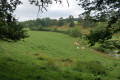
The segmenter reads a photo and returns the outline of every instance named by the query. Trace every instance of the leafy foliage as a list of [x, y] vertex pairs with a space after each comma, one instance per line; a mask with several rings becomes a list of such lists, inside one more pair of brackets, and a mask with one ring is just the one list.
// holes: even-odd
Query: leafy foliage
[[68, 22], [70, 23], [74, 21], [74, 18], [71, 14], [68, 18]]
[[62, 16], [60, 19], [59, 17], [58, 26], [63, 26], [64, 24], [64, 20]]
[[110, 51], [117, 50], [118, 50], [119, 53], [120, 45], [120, 41], [118, 40], [109, 40], [105, 42], [100, 45], [102, 48], [106, 49], [110, 49]]
[[112, 38], [112, 35], [118, 31], [119, 29], [119, 27], [114, 28], [116, 27], [111, 27], [106, 29], [106, 23], [103, 23], [103, 25], [99, 24], [97, 28], [96, 26], [96, 29], [90, 31], [90, 33], [85, 37], [89, 40], [88, 44], [89, 42], [90, 46], [94, 46], [96, 42], [103, 43], [108, 40]]
[[48, 18], [44, 18], [42, 19], [38, 18], [35, 20], [30, 20], [22, 22], [19, 23], [24, 27], [34, 28], [35, 27], [48, 27], [52, 26], [57, 25], [58, 21], [59, 20], [53, 19], [51, 19], [47, 17]]
[[[41, 11], [42, 13], [44, 9], [45, 10], [47, 11], [47, 9], [48, 5], [52, 4], [54, 2], [62, 4], [62, 0], [29, 0], [30, 3], [35, 5], [39, 7], [38, 13], [39, 12]], [[68, 4], [69, 7], [69, 3], [68, 0], [66, 0]]]
[[[87, 43], [90, 43], [90, 46], [94, 46], [96, 42], [98, 42], [103, 43], [104, 41], [112, 38], [112, 36], [108, 36], [107, 33], [109, 31], [106, 31], [106, 27], [98, 27], [94, 30], [89, 31], [91, 32], [85, 37], [90, 41]], [[112, 34], [112, 33], [113, 32], [109, 33]]]
[[97, 25], [97, 23], [96, 22], [92, 22], [90, 19], [90, 17], [87, 13], [87, 15], [83, 15], [85, 16], [81, 15], [83, 16], [79, 15], [78, 20], [78, 24], [82, 25], [84, 28], [92, 27], [96, 27]]
[[120, 8], [119, 4], [120, 6], [120, 1], [118, 0], [103, 0], [105, 1], [101, 0], [91, 0], [93, 1], [89, 0], [80, 0], [80, 4], [78, 5], [80, 5], [87, 11], [85, 13], [91, 14], [94, 13], [96, 14], [90, 16], [93, 16], [91, 18], [98, 21], [104, 21], [109, 20], [110, 21], [109, 26], [117, 21], [117, 20], [120, 16]]
[[74, 25], [74, 18], [71, 14], [68, 18], [68, 22], [69, 24], [70, 22], [69, 27], [74, 27], [75, 23]]
[[[48, 17], [46, 18], [44, 18], [40, 19], [42, 18], [38, 18], [35, 20], [30, 20], [22, 22], [18, 22], [24, 27], [30, 27], [28, 28], [33, 29], [33, 27], [38, 27], [39, 26], [47, 28], [47, 27], [54, 26], [61, 26], [66, 25], [70, 23], [70, 26], [73, 27], [74, 27], [74, 21], [78, 19], [74, 19], [73, 17], [69, 18], [63, 19], [63, 17], [60, 17], [59, 20], [55, 19], [51, 19]], [[72, 16], [71, 14], [70, 16]]]
[[21, 25], [18, 24], [16, 19], [13, 17], [12, 13], [13, 13], [17, 6], [18, 5], [22, 3], [18, 0], [10, 0], [10, 2], [9, 2], [6, 0], [2, 0], [0, 3], [0, 39], [2, 40], [9, 41], [13, 40], [11, 41], [17, 41], [23, 38], [24, 38], [28, 37], [25, 30], [24, 31], [22, 27], [21, 26]]
[[82, 35], [81, 31], [77, 28], [76, 27], [74, 28], [70, 31], [70, 36], [76, 37], [80, 37], [81, 39]]
[[7, 27], [3, 27], [5, 26], [1, 27], [0, 28], [0, 40], [9, 41], [17, 41], [23, 38], [24, 38], [28, 37], [26, 31], [24, 30], [23, 29], [20, 25], [16, 24], [16, 22], [12, 22], [9, 24], [11, 26]]
[[[96, 42], [100, 40], [104, 40], [102, 41], [110, 39], [112, 35], [120, 30], [120, 27], [116, 29], [117, 30], [113, 32], [115, 33], [110, 33], [113, 31], [111, 30], [112, 24], [113, 24], [118, 21], [118, 20], [120, 17], [120, 1], [118, 0], [91, 0], [93, 1], [89, 0], [80, 0], [79, 6], [80, 4], [85, 10], [86, 11], [82, 14], [90, 14], [91, 17], [90, 18], [91, 21], [94, 21], [99, 22], [99, 21], [103, 22], [108, 21], [108, 26], [107, 24], [106, 29], [103, 35], [102, 33], [98, 31], [98, 33], [96, 31], [96, 34], [101, 33], [100, 34], [100, 37], [99, 37], [96, 35], [96, 37], [95, 36], [91, 36], [91, 37], [96, 38], [97, 38], [97, 40], [95, 41], [91, 41], [91, 38], [89, 37], [91, 44], [93, 44], [93, 42]], [[114, 27], [115, 29], [115, 26]]]
[[75, 25], [73, 21], [71, 23], [70, 21], [69, 27], [74, 27]]

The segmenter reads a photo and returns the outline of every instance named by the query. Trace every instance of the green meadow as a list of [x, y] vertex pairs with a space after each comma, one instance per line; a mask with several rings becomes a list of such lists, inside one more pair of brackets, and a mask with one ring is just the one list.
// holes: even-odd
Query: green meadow
[[[74, 38], [66, 34], [53, 32], [36, 31], [32, 31], [28, 30], [28, 35], [31, 36], [21, 41], [13, 43], [11, 42], [6, 42], [0, 41], [0, 80], [120, 80], [120, 60], [116, 58], [114, 58], [100, 52], [99, 52], [88, 46], [84, 40], [78, 40], [78, 38]], [[80, 45], [78, 46], [74, 45], [73, 43], [77, 41]], [[79, 49], [76, 48], [79, 47]], [[84, 48], [84, 49], [81, 48], [85, 47]]]

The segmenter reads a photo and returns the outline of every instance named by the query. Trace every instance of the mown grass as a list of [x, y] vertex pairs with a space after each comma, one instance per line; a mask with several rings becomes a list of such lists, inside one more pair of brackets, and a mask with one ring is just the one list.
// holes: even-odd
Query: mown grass
[[[20, 41], [16, 43], [12, 43], [4, 42], [0, 41], [0, 80], [119, 80], [120, 74], [119, 75], [120, 65], [120, 61], [111, 57], [108, 57], [100, 54], [93, 51], [86, 45], [81, 44], [79, 47], [80, 47], [80, 50], [75, 48], [79, 46], [73, 45], [73, 44], [77, 39], [64, 34], [52, 32], [29, 31], [28, 30], [28, 34], [31, 36], [23, 41]], [[81, 47], [85, 47], [85, 49], [81, 49], [81, 48]], [[79, 42], [82, 43], [82, 42], [83, 41]]]

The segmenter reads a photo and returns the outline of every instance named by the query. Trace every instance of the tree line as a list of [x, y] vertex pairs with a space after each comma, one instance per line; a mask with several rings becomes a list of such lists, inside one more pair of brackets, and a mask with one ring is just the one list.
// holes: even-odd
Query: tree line
[[59, 18], [59, 20], [55, 19], [50, 19], [49, 17], [41, 19], [42, 18], [38, 18], [35, 20], [30, 20], [22, 22], [19, 23], [24, 27], [28, 27], [30, 28], [37, 27], [48, 27], [56, 25], [58, 26], [62, 26], [68, 24], [69, 24], [70, 27], [74, 27], [74, 21], [76, 20], [71, 14], [69, 17], [65, 19], [62, 17]]
[[69, 17], [65, 19], [62, 17], [61, 16], [58, 20], [56, 19], [50, 19], [49, 17], [41, 19], [42, 18], [38, 18], [35, 20], [31, 20], [20, 22], [19, 23], [24, 27], [29, 27], [31, 29], [38, 27], [36, 28], [40, 27], [38, 28], [46, 28], [52, 26], [59, 26], [57, 27], [62, 26], [66, 25], [64, 26], [68, 25], [70, 27], [74, 27], [76, 22], [77, 24], [83, 26], [85, 28], [92, 27], [96, 27], [97, 23], [95, 22], [91, 22], [93, 21], [89, 20], [89, 15], [81, 16], [80, 14], [78, 18], [74, 18], [71, 14]]

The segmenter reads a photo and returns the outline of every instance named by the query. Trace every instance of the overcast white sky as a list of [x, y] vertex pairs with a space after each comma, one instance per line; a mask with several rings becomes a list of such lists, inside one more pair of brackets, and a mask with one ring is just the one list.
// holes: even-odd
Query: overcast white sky
[[39, 18], [43, 18], [48, 17], [58, 19], [61, 17], [66, 18], [70, 15], [73, 15], [74, 17], [78, 17], [79, 14], [85, 11], [79, 7], [81, 6], [78, 6], [76, 0], [69, 0], [69, 2], [70, 6], [68, 7], [66, 0], [63, 0], [63, 4], [59, 5], [61, 4], [52, 3], [54, 4], [48, 5], [50, 6], [46, 9], [49, 11], [44, 11], [43, 13], [39, 13], [39, 16], [37, 16], [38, 11], [38, 7], [35, 6], [30, 4], [28, 1], [29, 0], [20, 0], [24, 3], [23, 4], [19, 5], [16, 10], [14, 14], [19, 21], [23, 21], [33, 19]]

